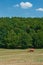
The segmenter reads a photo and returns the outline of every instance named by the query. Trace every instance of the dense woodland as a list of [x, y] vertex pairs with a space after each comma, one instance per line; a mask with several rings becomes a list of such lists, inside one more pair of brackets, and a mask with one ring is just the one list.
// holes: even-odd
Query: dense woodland
[[43, 48], [43, 18], [29, 18], [15, 17], [10, 18], [8, 17], [3, 17], [1, 18], [0, 19], [0, 48], [14, 49], [21, 48], [19, 49], [26, 48]]

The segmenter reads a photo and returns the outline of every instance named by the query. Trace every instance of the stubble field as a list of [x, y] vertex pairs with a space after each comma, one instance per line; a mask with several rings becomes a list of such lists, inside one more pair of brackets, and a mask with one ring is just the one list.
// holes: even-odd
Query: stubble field
[[16, 50], [10, 49], [0, 49], [0, 65], [43, 65], [43, 49], [35, 49], [34, 52], [29, 52], [28, 53], [29, 49], [24, 49], [26, 50], [21, 49], [23, 50], [19, 49], [14, 49]]

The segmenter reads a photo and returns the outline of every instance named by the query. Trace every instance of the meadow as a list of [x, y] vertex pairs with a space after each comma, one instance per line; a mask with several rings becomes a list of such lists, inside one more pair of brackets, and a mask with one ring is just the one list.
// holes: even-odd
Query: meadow
[[43, 49], [35, 49], [34, 52], [29, 52], [29, 49], [0, 49], [0, 65], [43, 65]]

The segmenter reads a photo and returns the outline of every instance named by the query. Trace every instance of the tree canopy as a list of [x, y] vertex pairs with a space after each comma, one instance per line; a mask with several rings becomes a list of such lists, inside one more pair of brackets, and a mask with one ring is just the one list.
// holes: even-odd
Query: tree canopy
[[0, 48], [6, 48], [10, 49], [11, 47], [11, 49], [22, 48], [43, 48], [43, 18], [29, 18], [15, 17], [10, 18], [8, 17], [4, 17], [0, 18]]

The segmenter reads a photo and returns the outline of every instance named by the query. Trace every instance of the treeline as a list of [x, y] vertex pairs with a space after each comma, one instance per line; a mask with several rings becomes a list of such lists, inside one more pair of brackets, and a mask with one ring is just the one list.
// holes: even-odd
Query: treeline
[[11, 18], [7, 17], [3, 18], [4, 17], [0, 18], [0, 48], [8, 48], [9, 50], [9, 48], [13, 49], [20, 48], [43, 48], [43, 18], [25, 18], [13, 17]]

